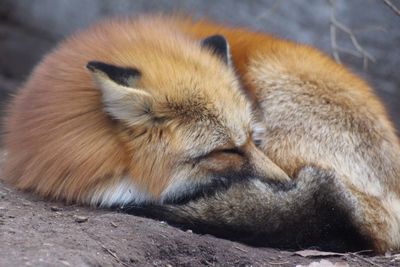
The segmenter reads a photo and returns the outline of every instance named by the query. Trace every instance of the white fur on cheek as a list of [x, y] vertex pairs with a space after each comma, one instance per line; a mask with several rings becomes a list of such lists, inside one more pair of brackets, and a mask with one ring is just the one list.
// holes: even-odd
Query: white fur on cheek
[[168, 201], [175, 200], [186, 195], [195, 190], [196, 186], [194, 183], [189, 182], [184, 179], [177, 177], [175, 177], [163, 192], [162, 192], [160, 200], [161, 203]]
[[[190, 195], [200, 187], [205, 185], [205, 182], [193, 181], [187, 178], [191, 176], [189, 172], [182, 170], [175, 173], [169, 184], [163, 191], [160, 197], [160, 203], [164, 203], [167, 201], [173, 201], [186, 196]], [[205, 177], [203, 181], [206, 181]]]
[[105, 189], [95, 191], [92, 196], [90, 200], [90, 205], [99, 205], [100, 207], [104, 207], [119, 206], [124, 205], [129, 203], [140, 204], [150, 202], [150, 197], [145, 193], [140, 191], [128, 178], [123, 178], [120, 182], [113, 185]]

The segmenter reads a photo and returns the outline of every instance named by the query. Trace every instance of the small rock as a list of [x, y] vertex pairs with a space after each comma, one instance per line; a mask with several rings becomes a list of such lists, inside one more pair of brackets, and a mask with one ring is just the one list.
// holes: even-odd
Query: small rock
[[118, 226], [116, 223], [112, 222], [110, 223], [112, 227], [113, 226], [115, 228], [119, 227]]
[[60, 264], [61, 263], [66, 266], [71, 266], [71, 265], [68, 261], [62, 260], [60, 260]]
[[152, 262], [153, 266], [161, 266], [162, 263], [161, 260], [156, 260]]
[[75, 222], [80, 223], [82, 223], [88, 221], [88, 217], [75, 215], [74, 218], [75, 218]]
[[59, 207], [55, 206], [53, 206], [50, 208], [52, 212], [53, 210], [54, 212], [58, 211], [62, 211], [63, 209]]
[[186, 232], [192, 234], [193, 232], [193, 231], [189, 229], [187, 230], [186, 231]]

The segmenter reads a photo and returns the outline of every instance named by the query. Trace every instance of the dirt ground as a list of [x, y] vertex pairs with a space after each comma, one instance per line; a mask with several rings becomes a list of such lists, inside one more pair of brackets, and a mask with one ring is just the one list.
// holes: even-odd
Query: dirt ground
[[79, 206], [66, 206], [60, 203], [45, 202], [29, 194], [20, 192], [0, 183], [0, 266], [166, 266], [304, 266], [400, 266], [400, 255], [390, 254], [383, 256], [373, 256], [369, 254], [361, 253], [338, 255], [323, 258], [319, 257], [308, 258], [297, 255], [292, 251], [283, 251], [271, 248], [255, 248], [238, 243], [213, 237], [209, 235], [200, 235], [170, 226], [163, 222], [129, 215], [109, 210], [95, 210]]

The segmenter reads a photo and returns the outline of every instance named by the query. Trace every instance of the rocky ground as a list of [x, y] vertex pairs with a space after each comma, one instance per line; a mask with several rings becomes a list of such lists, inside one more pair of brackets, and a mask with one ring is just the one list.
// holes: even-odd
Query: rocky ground
[[19, 192], [5, 185], [0, 182], [0, 266], [161, 266], [298, 266], [400, 266], [400, 254], [389, 254], [381, 256], [373, 256], [367, 253], [340, 254], [323, 257], [320, 253], [303, 251], [297, 253], [306, 255], [301, 256], [292, 251], [285, 251], [269, 248], [257, 248], [207, 235], [199, 235], [190, 231], [184, 231], [162, 222], [107, 210], [95, 210], [79, 206], [65, 206], [59, 203], [53, 203], [40, 200], [28, 194]]

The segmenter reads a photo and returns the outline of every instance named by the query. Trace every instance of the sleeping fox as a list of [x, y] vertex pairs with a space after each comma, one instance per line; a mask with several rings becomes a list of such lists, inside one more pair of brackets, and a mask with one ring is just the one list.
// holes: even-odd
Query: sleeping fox
[[194, 22], [185, 18], [157, 16], [132, 19], [114, 19], [100, 23], [65, 40], [37, 66], [31, 76], [9, 105], [5, 123], [4, 143], [7, 154], [3, 178], [21, 189], [32, 191], [46, 198], [106, 207], [123, 206], [133, 209], [140, 205], [151, 215], [174, 222], [228, 230], [232, 233], [269, 244], [292, 247], [324, 239], [329, 232], [331, 237], [339, 232], [345, 239], [352, 235], [354, 246], [371, 248], [378, 252], [400, 248], [400, 149], [398, 139], [382, 105], [367, 84], [313, 48], [242, 29], [230, 28], [203, 21]]

